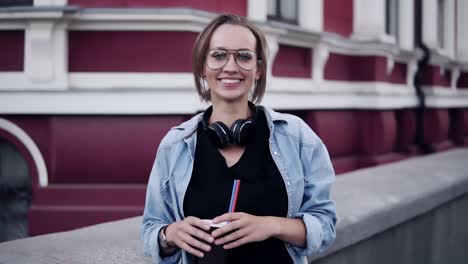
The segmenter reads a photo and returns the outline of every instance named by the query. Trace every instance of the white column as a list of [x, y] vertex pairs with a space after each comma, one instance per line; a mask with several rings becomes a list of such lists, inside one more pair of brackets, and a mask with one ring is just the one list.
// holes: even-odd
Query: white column
[[356, 39], [363, 40], [375, 40], [382, 39], [382, 36], [385, 35], [385, 0], [354, 0], [353, 17], [353, 33], [352, 37]]
[[33, 21], [27, 26], [25, 33], [25, 54], [24, 61], [26, 78], [28, 83], [27, 87], [34, 88], [38, 88], [48, 90], [66, 89], [67, 85], [67, 40], [66, 27], [64, 22], [56, 24], [51, 21]]
[[[455, 4], [454, 0], [445, 0], [446, 1], [445, 18], [444, 25], [445, 23], [444, 34], [444, 39], [445, 45], [444, 49], [447, 55], [453, 58], [455, 53], [454, 49], [455, 35]], [[467, 15], [465, 12], [465, 16]]]
[[319, 32], [323, 31], [323, 0], [298, 0], [298, 18], [299, 26], [305, 29], [313, 31]]
[[423, 41], [429, 48], [436, 49], [438, 48], [437, 33], [437, 16], [438, 18], [437, 9], [437, 0], [426, 0], [422, 1], [423, 17], [422, 22], [423, 32]]
[[464, 0], [457, 0], [457, 14], [456, 18], [457, 28], [456, 36], [457, 34], [456, 53], [456, 60], [461, 61], [467, 62], [468, 60], [468, 14], [468, 1]]
[[267, 0], [248, 0], [247, 5], [247, 18], [251, 20], [259, 21], [263, 21], [262, 22], [267, 20]]
[[399, 44], [401, 49], [408, 50], [414, 50], [414, 1], [401, 0], [399, 3], [399, 23], [398, 27], [399, 37]]
[[63, 6], [67, 4], [67, 0], [34, 0], [33, 4], [35, 5], [33, 6]]

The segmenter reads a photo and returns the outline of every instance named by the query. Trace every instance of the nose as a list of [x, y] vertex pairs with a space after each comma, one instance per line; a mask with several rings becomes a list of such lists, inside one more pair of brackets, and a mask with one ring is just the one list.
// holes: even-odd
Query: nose
[[235, 58], [233, 53], [230, 53], [228, 56], [226, 64], [223, 68], [224, 71], [228, 71], [229, 72], [234, 71], [238, 71], [237, 64], [235, 61]]

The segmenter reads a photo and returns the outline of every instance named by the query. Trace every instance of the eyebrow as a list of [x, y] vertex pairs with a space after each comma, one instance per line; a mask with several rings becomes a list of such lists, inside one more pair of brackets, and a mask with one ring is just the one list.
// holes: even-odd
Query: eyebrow
[[254, 51], [254, 50], [247, 48], [234, 49], [230, 49], [223, 47], [213, 47], [215, 48], [211, 48], [210, 50], [214, 50], [218, 49], [232, 51], [245, 50]]

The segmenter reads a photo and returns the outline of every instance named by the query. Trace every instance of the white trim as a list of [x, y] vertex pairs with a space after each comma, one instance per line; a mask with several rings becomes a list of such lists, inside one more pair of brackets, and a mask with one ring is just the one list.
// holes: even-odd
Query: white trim
[[268, 1], [266, 0], [248, 0], [247, 3], [247, 18], [250, 20], [254, 21], [263, 22], [267, 20], [267, 5]]
[[34, 0], [33, 3], [34, 6], [65, 6], [67, 4], [67, 0]]
[[299, 26], [307, 30], [319, 32], [323, 31], [323, 0], [298, 0], [298, 22]]
[[423, 41], [429, 48], [436, 49], [438, 48], [437, 31], [437, 16], [438, 18], [437, 9], [437, 0], [425, 0], [422, 6], [422, 28], [423, 38], [422, 36]]
[[32, 157], [34, 163], [36, 167], [38, 173], [39, 187], [46, 187], [48, 184], [48, 174], [44, 159], [39, 149], [32, 139], [25, 131], [15, 124], [5, 119], [0, 118], [0, 128], [6, 131], [16, 137], [26, 148]]
[[115, 72], [95, 73], [71, 72], [73, 73], [69, 73], [69, 87], [72, 89], [90, 89], [101, 90], [124, 89], [173, 89], [194, 89], [194, 81], [192, 73], [119, 73]]

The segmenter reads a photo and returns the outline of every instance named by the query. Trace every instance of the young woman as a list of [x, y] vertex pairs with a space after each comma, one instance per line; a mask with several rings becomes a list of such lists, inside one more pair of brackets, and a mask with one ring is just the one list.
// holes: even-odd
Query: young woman
[[[258, 104], [264, 95], [266, 83], [267, 49], [264, 35], [257, 27], [243, 18], [233, 15], [222, 15], [215, 18], [198, 36], [193, 50], [193, 68], [196, 86], [200, 97], [212, 104], [205, 112], [170, 130], [160, 144], [148, 184], [142, 231], [145, 253], [152, 256], [155, 263], [177, 263], [181, 258], [183, 263], [199, 263], [214, 247], [221, 246], [226, 250], [226, 263], [305, 263], [307, 255], [319, 253], [329, 246], [335, 238], [336, 215], [334, 202], [330, 200], [330, 190], [335, 177], [327, 150], [322, 142], [302, 120], [292, 115], [279, 113]], [[240, 181], [235, 212], [228, 212], [234, 180]], [[203, 219], [212, 219], [215, 224], [228, 223], [214, 231], [210, 232], [210, 224]]]

